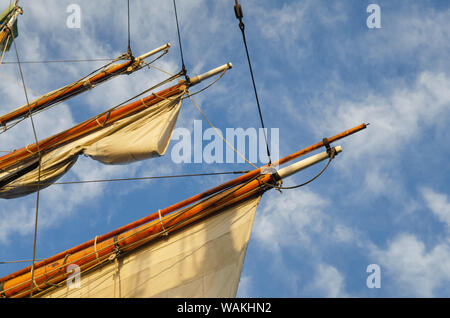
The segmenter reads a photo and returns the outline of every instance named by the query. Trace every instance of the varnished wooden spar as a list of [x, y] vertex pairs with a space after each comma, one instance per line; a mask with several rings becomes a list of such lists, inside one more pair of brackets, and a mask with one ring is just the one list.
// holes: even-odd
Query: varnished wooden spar
[[211, 71], [199, 76], [200, 80], [193, 82], [189, 82], [183, 81], [166, 89], [125, 105], [106, 113], [101, 116], [92, 118], [69, 129], [61, 133], [55, 135], [12, 152], [0, 157], [0, 170], [6, 170], [17, 164], [29, 159], [36, 155], [39, 149], [40, 153], [45, 153], [61, 145], [82, 137], [116, 121], [153, 105], [167, 98], [169, 98], [183, 91], [187, 86], [191, 86], [198, 83], [198, 82], [232, 67], [231, 62]]
[[115, 64], [87, 78], [61, 88], [51, 93], [47, 94], [0, 117], [0, 125], [4, 126], [10, 122], [28, 116], [30, 112], [34, 113], [57, 103], [84, 92], [95, 86], [108, 80], [115, 76], [125, 73], [130, 73], [141, 68], [144, 59], [161, 51], [166, 50], [170, 47], [170, 44], [166, 44], [145, 54], [140, 56], [133, 60], [131, 59], [119, 64]]
[[[101, 242], [97, 242], [77, 251], [70, 250], [59, 254], [57, 259], [42, 265], [36, 263], [34, 271], [35, 285], [33, 289], [40, 289], [44, 290], [54, 284], [62, 281], [71, 274], [66, 271], [66, 267], [72, 264], [79, 266], [81, 271], [102, 262], [112, 255], [129, 251], [163, 235], [185, 227], [213, 213], [221, 211], [254, 196], [259, 195], [271, 187], [266, 184], [276, 182], [273, 174], [263, 174], [254, 179], [217, 194], [185, 209], [161, 219], [157, 219], [150, 223], [141, 225], [121, 233]], [[3, 287], [2, 294], [7, 297], [25, 297], [31, 293], [31, 274], [29, 270], [25, 272], [1, 279], [0, 283]], [[306, 168], [327, 158], [329, 154], [325, 152], [306, 159], [293, 165], [290, 173]], [[336, 147], [336, 151], [341, 151], [340, 147]]]
[[[164, 227], [166, 229], [173, 225], [176, 228], [175, 218], [179, 222], [184, 223], [179, 218], [178, 213], [173, 213], [174, 217], [170, 219], [168, 214], [184, 208], [191, 204], [206, 198], [208, 198], [200, 204], [187, 209], [182, 213], [191, 217], [203, 210], [207, 211], [211, 210], [217, 211], [212, 207], [227, 203], [231, 204], [241, 195], [248, 197], [258, 192], [262, 183], [271, 180], [269, 175], [261, 176], [259, 180], [250, 180], [261, 173], [261, 167], [246, 174], [173, 205], [159, 211], [141, 219], [84, 243], [35, 264], [35, 270], [36, 276], [50, 277], [55, 273], [54, 268], [57, 268], [63, 264], [70, 264], [69, 260], [75, 260], [75, 257], [87, 260], [85, 264], [90, 264], [98, 258], [95, 254], [93, 260], [92, 255], [97, 251], [103, 250], [109, 253], [114, 249], [115, 241], [125, 242], [120, 247], [132, 244], [130, 237], [134, 236], [140, 240], [145, 237], [156, 233]], [[20, 286], [27, 286], [30, 290], [30, 285], [25, 282], [30, 279], [31, 266], [25, 268], [0, 279], [0, 285], [3, 285], [4, 295], [11, 296], [17, 295], [17, 291], [24, 290]], [[281, 165], [324, 146], [322, 141], [294, 153], [274, 163], [278, 165]], [[333, 142], [352, 134], [365, 128], [365, 124], [360, 125], [329, 138], [328, 141]], [[217, 197], [215, 202], [209, 197], [233, 186], [240, 189], [235, 191], [231, 190], [223, 194], [233, 193], [225, 200], [220, 199], [224, 196]], [[162, 225], [158, 222], [149, 227], [148, 223], [159, 219], [159, 215], [169, 217]], [[247, 181], [251, 182], [241, 188], [238, 188]], [[70, 259], [65, 259], [70, 253]], [[65, 275], [65, 269], [60, 272]], [[322, 156], [320, 160], [326, 158]]]

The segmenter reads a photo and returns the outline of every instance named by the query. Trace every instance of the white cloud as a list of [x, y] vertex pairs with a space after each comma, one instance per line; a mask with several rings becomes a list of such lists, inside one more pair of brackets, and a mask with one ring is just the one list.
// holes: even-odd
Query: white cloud
[[446, 224], [447, 228], [450, 229], [450, 203], [446, 194], [436, 192], [429, 188], [422, 188], [421, 192], [425, 200], [428, 207], [440, 221]]
[[18, 233], [20, 235], [25, 235], [30, 234], [34, 227], [34, 210], [27, 207], [23, 204], [17, 204], [13, 206], [10, 205], [5, 209], [0, 210], [0, 216], [1, 220], [0, 225], [0, 243], [5, 244], [11, 242], [11, 237], [14, 233]]
[[258, 6], [250, 7], [249, 5], [249, 10], [254, 11], [250, 15], [255, 15], [260, 16], [263, 18], [257, 21], [259, 28], [262, 32], [262, 35], [271, 41], [275, 41], [277, 44], [284, 43], [294, 43], [298, 36], [301, 34], [302, 28], [300, 28], [310, 5], [308, 1], [298, 2], [290, 4], [284, 4], [279, 10], [266, 10], [262, 7]]
[[314, 277], [311, 284], [307, 288], [319, 293], [320, 293], [320, 297], [339, 298], [350, 297], [345, 291], [345, 280], [342, 274], [334, 267], [330, 265], [322, 263], [319, 263]]
[[450, 86], [450, 74], [423, 72], [417, 78], [415, 82], [411, 85], [400, 84], [392, 88], [391, 93], [368, 93], [365, 98], [352, 100], [333, 100], [338, 105], [333, 112], [326, 111], [323, 105], [316, 105], [325, 116], [310, 118], [311, 126], [317, 136], [331, 135], [350, 128], [362, 123], [370, 123], [368, 128], [337, 143], [343, 145], [343, 154], [335, 160], [334, 165], [343, 175], [354, 183], [353, 177], [356, 173], [360, 176], [356, 183], [361, 194], [353, 198], [363, 197], [370, 201], [379, 196], [389, 197], [399, 203], [412, 201], [407, 192], [407, 184], [403, 183], [407, 172], [401, 167], [408, 159], [411, 154], [408, 150], [414, 142], [430, 131], [440, 132], [444, 131], [450, 115], [450, 95], [446, 87]]
[[[289, 59], [293, 59], [297, 62], [301, 59], [312, 55], [313, 30], [311, 26], [318, 27], [323, 27], [329, 30], [335, 29], [336, 24], [345, 23], [348, 17], [342, 3], [326, 3], [326, 5], [321, 5], [316, 1], [307, 0], [309, 1], [297, 1], [286, 3], [272, 10], [267, 10], [267, 6], [258, 4], [253, 6], [249, 5], [245, 6], [245, 10], [248, 11], [248, 16], [256, 16], [261, 18], [254, 21], [252, 20], [248, 23], [256, 23], [256, 28], [251, 24], [246, 32], [250, 34], [255, 29], [261, 32], [261, 36], [274, 44], [269, 49], [283, 52], [283, 56], [289, 56]], [[248, 21], [245, 17], [244, 12], [244, 22]], [[271, 7], [274, 4], [270, 3]]]
[[[353, 161], [357, 159], [378, 159], [383, 158], [390, 159], [397, 154], [402, 154], [406, 146], [411, 139], [418, 136], [425, 128], [431, 125], [444, 124], [449, 115], [450, 107], [450, 94], [446, 88], [450, 83], [450, 76], [444, 73], [435, 73], [425, 72], [420, 74], [412, 87], [399, 86], [392, 89], [392, 93], [384, 96], [371, 94], [361, 101], [341, 101], [335, 112], [329, 114], [324, 122], [315, 121], [314, 125], [317, 132], [331, 131], [330, 126], [335, 130], [344, 130], [361, 123], [370, 123], [368, 129], [352, 137], [355, 147], [345, 156]], [[370, 158], [366, 155], [370, 153]]]
[[281, 193], [274, 191], [266, 193], [263, 198], [259, 207], [253, 230], [253, 238], [257, 240], [260, 245], [274, 253], [280, 252], [280, 249], [287, 248], [300, 248], [310, 253], [315, 253], [323, 243], [324, 245], [335, 244], [352, 244], [357, 242], [361, 238], [361, 234], [351, 227], [345, 224], [344, 220], [334, 217], [331, 212], [332, 207], [328, 199], [306, 188], [292, 190], [286, 190]]
[[[386, 273], [390, 278], [388, 285], [384, 285], [396, 295], [399, 293], [403, 296], [426, 297], [435, 297], [437, 289], [447, 287], [450, 282], [450, 240], [446, 239], [438, 241], [434, 246], [428, 246], [415, 235], [408, 233], [399, 233], [393, 240], [389, 242], [385, 250], [370, 243], [368, 244], [371, 256], [373, 261], [381, 265], [382, 275]], [[421, 191], [427, 207], [439, 221], [443, 223], [448, 227], [450, 224], [450, 206], [447, 195], [436, 192], [429, 188], [423, 187]]]
[[350, 243], [355, 241], [357, 237], [357, 235], [354, 230], [342, 224], [337, 223], [334, 227], [334, 228], [331, 233], [331, 237], [334, 238], [335, 243], [336, 242], [343, 243]]
[[371, 254], [374, 261], [381, 266], [381, 276], [386, 273], [391, 279], [389, 284], [385, 278], [383, 287], [395, 291], [395, 295], [401, 295], [405, 297], [433, 297], [436, 289], [443, 287], [448, 286], [450, 282], [450, 249], [449, 245], [445, 243], [441, 243], [428, 250], [423, 242], [413, 235], [404, 233], [397, 236], [394, 240], [389, 243], [388, 247], [384, 250], [376, 247], [372, 247]]
[[254, 227], [254, 238], [258, 240], [261, 244], [273, 251], [277, 251], [280, 247], [309, 245], [311, 233], [316, 233], [321, 230], [325, 216], [321, 209], [328, 205], [326, 201], [316, 194], [306, 189], [301, 191], [287, 191], [280, 194], [274, 191], [265, 195], [259, 209]]
[[251, 276], [242, 276], [240, 279], [239, 285], [238, 288], [236, 295], [237, 298], [246, 298], [251, 297], [252, 280]]
[[366, 42], [363, 56], [372, 61], [382, 61], [388, 59], [395, 59], [399, 56], [413, 56], [422, 65], [426, 65], [434, 67], [438, 66], [448, 58], [444, 53], [449, 49], [449, 43], [450, 36], [445, 27], [446, 22], [450, 16], [450, 10], [441, 8], [425, 7], [415, 4], [405, 3], [405, 7], [404, 14], [398, 14], [398, 12], [386, 10], [382, 11], [382, 18], [389, 22], [389, 32], [372, 32], [370, 37], [365, 34], [362, 35], [374, 43], [383, 43], [383, 45], [370, 45]]

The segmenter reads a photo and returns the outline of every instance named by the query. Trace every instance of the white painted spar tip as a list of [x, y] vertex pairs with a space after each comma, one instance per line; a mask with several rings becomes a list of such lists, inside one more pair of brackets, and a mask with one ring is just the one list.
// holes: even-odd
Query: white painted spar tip
[[191, 78], [189, 83], [191, 86], [197, 84], [202, 81], [215, 75], [220, 73], [224, 71], [232, 68], [232, 63], [229, 62], [229, 63], [223, 65], [209, 71], [200, 75], [195, 76]]
[[[314, 155], [278, 170], [278, 174], [281, 178], [285, 178], [294, 174], [319, 162], [329, 158], [329, 154], [325, 151], [318, 154]], [[341, 146], [338, 146], [334, 147], [337, 153], [338, 153], [342, 152], [342, 148]]]
[[168, 43], [164, 45], [157, 48], [142, 55], [137, 58], [139, 60], [143, 60], [148, 57], [157, 53], [163, 50], [166, 50], [170, 48], [170, 43]]

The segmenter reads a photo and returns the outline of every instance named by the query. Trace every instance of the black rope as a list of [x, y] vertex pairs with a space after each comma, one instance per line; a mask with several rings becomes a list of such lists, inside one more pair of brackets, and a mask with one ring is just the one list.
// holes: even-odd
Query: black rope
[[180, 50], [180, 54], [182, 66], [182, 73], [185, 77], [187, 82], [189, 82], [189, 77], [187, 76], [187, 72], [186, 67], [184, 62], [184, 58], [183, 54], [181, 38], [180, 33], [178, 18], [176, 6], [176, 2], [177, 1], [173, 0], [174, 11], [176, 22], [178, 39]]
[[236, 17], [239, 21], [239, 27], [241, 31], [245, 48], [251, 77], [255, 95], [258, 111], [265, 138], [267, 154], [269, 159], [269, 166], [271, 163], [271, 157], [264, 123], [258, 96], [256, 86], [252, 69], [251, 62], [248, 50], [248, 48], [245, 35], [245, 26], [242, 20], [243, 16], [242, 8], [241, 7], [237, 0], [236, 1], [236, 5], [235, 3], [234, 9]]
[[128, 50], [127, 50], [130, 57], [133, 58], [132, 51], [131, 52], [130, 37], [130, 9], [129, 0], [127, 0], [128, 17], [127, 21], [128, 27]]

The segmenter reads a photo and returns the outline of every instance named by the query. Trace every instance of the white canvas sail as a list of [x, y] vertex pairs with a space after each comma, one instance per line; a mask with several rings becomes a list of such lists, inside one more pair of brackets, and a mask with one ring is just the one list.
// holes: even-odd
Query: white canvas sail
[[[11, 198], [21, 196], [36, 191], [39, 172], [40, 174], [40, 183], [46, 183], [39, 188], [47, 186], [59, 178], [70, 169], [80, 155], [86, 155], [105, 164], [125, 164], [135, 161], [164, 155], [169, 144], [171, 136], [177, 120], [184, 91], [176, 96], [164, 100], [136, 114], [126, 117], [81, 138], [59, 147], [47, 153], [42, 156], [40, 173], [37, 167], [6, 185], [0, 189], [0, 198]], [[13, 171], [0, 172], [0, 179], [7, 176]], [[14, 169], [19, 171], [25, 164]]]
[[57, 298], [100, 298], [108, 298], [119, 297], [123, 298], [176, 297], [235, 297], [237, 290], [254, 219], [260, 196], [249, 199], [177, 232], [172, 233], [165, 238], [116, 259], [93, 271], [81, 274], [78, 287], [74, 280], [57, 288], [44, 293], [41, 297]]

